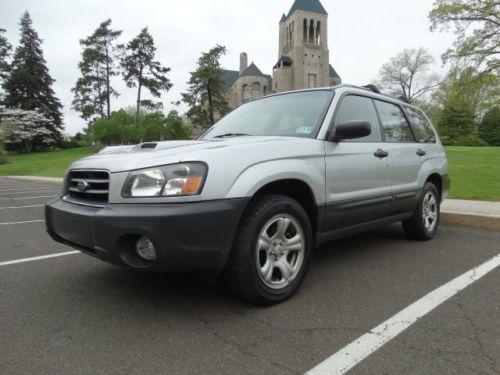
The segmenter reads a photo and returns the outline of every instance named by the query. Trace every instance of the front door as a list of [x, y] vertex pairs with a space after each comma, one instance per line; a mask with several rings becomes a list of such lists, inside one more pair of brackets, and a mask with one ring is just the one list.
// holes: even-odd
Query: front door
[[325, 141], [326, 183], [326, 196], [327, 200], [324, 232], [340, 229], [386, 217], [390, 215], [392, 197], [391, 188], [391, 175], [392, 155], [387, 154], [382, 138], [380, 125], [372, 98], [356, 95], [347, 95], [341, 101], [339, 109], [333, 123], [338, 124], [349, 121], [369, 121], [372, 128], [372, 134], [364, 138], [334, 142]]

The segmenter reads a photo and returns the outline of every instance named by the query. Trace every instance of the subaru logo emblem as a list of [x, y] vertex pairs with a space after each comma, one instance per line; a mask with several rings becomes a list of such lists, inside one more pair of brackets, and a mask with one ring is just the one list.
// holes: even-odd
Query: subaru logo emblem
[[77, 185], [77, 189], [81, 192], [85, 192], [89, 187], [90, 186], [88, 182], [84, 180], [80, 180]]

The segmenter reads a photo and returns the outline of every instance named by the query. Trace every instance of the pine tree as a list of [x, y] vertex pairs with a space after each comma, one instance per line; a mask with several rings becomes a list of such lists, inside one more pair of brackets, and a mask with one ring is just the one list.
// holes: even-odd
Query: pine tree
[[197, 70], [191, 73], [188, 92], [182, 94], [183, 101], [191, 107], [187, 113], [188, 118], [196, 124], [200, 125], [204, 128], [208, 127], [215, 123], [215, 115], [224, 116], [229, 110], [229, 106], [224, 94], [224, 86], [222, 78], [223, 71], [220, 64], [220, 58], [227, 53], [225, 46], [217, 45], [208, 52], [199, 57]]
[[50, 125], [47, 127], [53, 132], [56, 139], [60, 140], [63, 127], [61, 110], [62, 106], [59, 100], [56, 96], [52, 86], [55, 81], [50, 75], [43, 55], [43, 51], [41, 45], [41, 40], [32, 25], [32, 20], [28, 12], [25, 12], [21, 18], [20, 25], [21, 40], [15, 51], [9, 75], [4, 85], [6, 93], [4, 103], [7, 108], [16, 108], [25, 110], [36, 111], [50, 120]]
[[148, 89], [152, 96], [157, 98], [161, 97], [162, 91], [167, 91], [173, 86], [167, 76], [170, 68], [162, 66], [159, 61], [155, 61], [156, 48], [152, 37], [147, 28], [144, 28], [139, 35], [130, 41], [126, 46], [125, 53], [121, 61], [121, 65], [123, 70], [123, 78], [129, 88], [137, 87], [136, 116], [136, 124], [138, 124], [140, 111], [142, 106], [149, 110], [157, 110], [162, 108], [162, 103], [149, 100], [141, 100], [142, 88]]
[[[0, 87], [3, 87], [5, 81], [8, 76], [10, 69], [9, 59], [12, 46], [8, 41], [2, 34], [4, 34], [6, 30], [0, 28]], [[0, 104], [3, 96], [1, 91], [0, 94]]]
[[490, 146], [500, 146], [500, 105], [491, 109], [486, 113], [479, 126], [479, 134], [483, 140], [487, 142]]
[[81, 113], [81, 117], [88, 121], [92, 121], [98, 118], [109, 118], [111, 115], [111, 97], [119, 95], [115, 89], [111, 86], [111, 78], [119, 74], [116, 62], [120, 48], [116, 43], [116, 39], [121, 35], [122, 31], [111, 29], [111, 18], [101, 23], [94, 33], [85, 39], [80, 40], [80, 44], [84, 49], [82, 53], [82, 59], [79, 65], [81, 76], [77, 81], [73, 89], [74, 97], [72, 104], [73, 109]]

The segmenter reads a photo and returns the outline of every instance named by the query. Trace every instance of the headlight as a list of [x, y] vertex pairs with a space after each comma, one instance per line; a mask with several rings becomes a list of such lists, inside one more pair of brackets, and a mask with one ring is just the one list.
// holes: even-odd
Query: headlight
[[196, 195], [201, 193], [208, 169], [204, 163], [181, 163], [130, 172], [122, 189], [122, 196], [126, 198], [135, 197], [154, 197], [177, 196]]

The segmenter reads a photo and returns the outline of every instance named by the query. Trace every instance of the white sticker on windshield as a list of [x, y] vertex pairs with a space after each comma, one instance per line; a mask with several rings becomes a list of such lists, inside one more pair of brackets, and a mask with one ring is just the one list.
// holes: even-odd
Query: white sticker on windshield
[[308, 127], [304, 126], [305, 127], [300, 127], [296, 129], [296, 133], [299, 134], [310, 134], [312, 131], [312, 127]]

